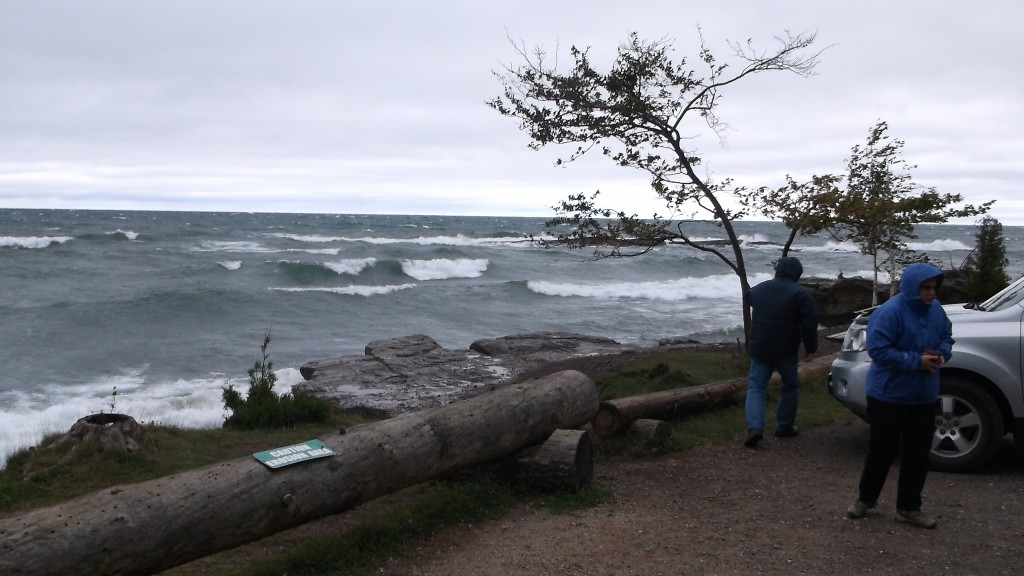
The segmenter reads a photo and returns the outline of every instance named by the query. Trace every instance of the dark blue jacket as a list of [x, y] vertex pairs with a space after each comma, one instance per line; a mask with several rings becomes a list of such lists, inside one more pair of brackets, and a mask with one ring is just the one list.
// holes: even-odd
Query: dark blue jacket
[[928, 372], [919, 370], [923, 350], [927, 348], [939, 353], [947, 360], [951, 357], [953, 342], [951, 324], [937, 298], [927, 305], [920, 297], [920, 285], [926, 280], [936, 277], [941, 286], [942, 272], [930, 264], [916, 263], [904, 269], [900, 282], [900, 292], [872, 313], [869, 318], [867, 337], [868, 352], [872, 360], [867, 379], [867, 396], [890, 403], [909, 405], [927, 404], [937, 401], [939, 388], [939, 371]]
[[776, 277], [752, 287], [749, 293], [749, 300], [752, 307], [752, 322], [749, 349], [750, 356], [765, 360], [778, 360], [798, 355], [801, 339], [807, 353], [814, 353], [818, 347], [818, 315], [815, 303], [809, 292], [797, 283], [803, 271], [802, 264], [795, 257], [782, 257], [775, 265]]

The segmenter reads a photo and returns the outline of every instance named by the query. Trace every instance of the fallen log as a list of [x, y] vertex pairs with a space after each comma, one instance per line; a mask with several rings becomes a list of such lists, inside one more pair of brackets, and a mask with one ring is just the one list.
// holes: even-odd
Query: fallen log
[[0, 519], [0, 575], [47, 575], [151, 574], [221, 550], [228, 549], [325, 516], [344, 511], [373, 499], [468, 465], [497, 459], [542, 441], [558, 429], [581, 427], [597, 412], [598, 392], [590, 378], [576, 371], [563, 371], [538, 379], [508, 386], [456, 403], [404, 415], [321, 438], [334, 455], [272, 470], [253, 458], [242, 458], [165, 478], [110, 488], [61, 504]]
[[599, 437], [606, 438], [620, 434], [638, 419], [652, 419], [668, 421], [676, 420], [688, 414], [738, 402], [746, 392], [747, 379], [743, 378], [723, 382], [621, 398], [602, 402], [591, 423], [592, 428]]
[[589, 434], [582, 430], [559, 429], [553, 432], [551, 436], [541, 444], [528, 447], [511, 456], [505, 466], [508, 474], [538, 489], [554, 491], [561, 490], [578, 491], [591, 483], [593, 476], [593, 449]]

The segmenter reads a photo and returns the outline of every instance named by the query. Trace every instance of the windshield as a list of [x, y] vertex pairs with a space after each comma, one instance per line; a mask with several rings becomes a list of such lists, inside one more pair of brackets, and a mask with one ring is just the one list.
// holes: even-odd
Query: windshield
[[1011, 284], [984, 302], [977, 306], [978, 309], [986, 311], [994, 311], [1001, 310], [1020, 303], [1024, 296], [1024, 276]]

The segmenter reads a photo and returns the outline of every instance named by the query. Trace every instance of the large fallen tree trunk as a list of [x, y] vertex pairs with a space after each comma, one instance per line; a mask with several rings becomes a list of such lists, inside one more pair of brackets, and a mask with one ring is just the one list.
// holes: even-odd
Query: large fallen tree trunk
[[671, 390], [616, 399], [601, 403], [597, 413], [591, 422], [593, 430], [602, 438], [614, 436], [629, 428], [632, 422], [639, 419], [654, 419], [668, 421], [679, 419], [688, 414], [738, 402], [746, 391], [748, 380], [744, 378], [711, 384]]
[[243, 458], [165, 478], [111, 488], [54, 506], [0, 519], [0, 575], [150, 574], [222, 550], [231, 548], [315, 519], [350, 509], [359, 504], [470, 464], [492, 461], [542, 441], [559, 428], [580, 428], [597, 412], [598, 392], [591, 379], [577, 371], [564, 371], [538, 379], [508, 386], [467, 400], [382, 421], [322, 438], [324, 446], [336, 455], [273, 470], [252, 458]]

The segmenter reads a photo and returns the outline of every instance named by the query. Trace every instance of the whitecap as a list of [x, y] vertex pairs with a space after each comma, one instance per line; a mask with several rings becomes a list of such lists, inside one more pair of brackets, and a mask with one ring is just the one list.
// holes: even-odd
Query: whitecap
[[[115, 412], [131, 416], [141, 423], [149, 423], [190, 428], [220, 428], [228, 414], [223, 406], [222, 389], [229, 384], [245, 396], [250, 382], [247, 377], [229, 378], [217, 375], [193, 380], [179, 379], [149, 382], [142, 369], [124, 370], [121, 374], [98, 378], [92, 382], [71, 386], [47, 387], [44, 392], [29, 393], [13, 391], [0, 394], [0, 450], [0, 469], [8, 457], [18, 450], [37, 445], [49, 434], [66, 432], [77, 420], [90, 414]], [[277, 379], [273, 390], [279, 394], [290, 393], [293, 386], [304, 380], [296, 367], [274, 371]]]
[[357, 275], [365, 269], [374, 265], [376, 262], [376, 258], [365, 258], [363, 259], [352, 259], [322, 263], [323, 266], [339, 274], [344, 274]]
[[325, 292], [345, 295], [366, 296], [370, 296], [387, 294], [402, 290], [416, 288], [417, 284], [403, 284], [401, 285], [369, 286], [363, 285], [356, 285], [340, 287], [279, 287], [271, 288], [271, 290], [289, 292]]
[[55, 237], [46, 236], [42, 237], [0, 237], [0, 247], [9, 247], [34, 249], [45, 248], [55, 243], [59, 244], [64, 243], [73, 239], [72, 237], [64, 236], [57, 236]]
[[[666, 301], [679, 301], [693, 299], [740, 300], [739, 281], [735, 275], [728, 274], [696, 278], [682, 278], [664, 281], [602, 283], [598, 284], [563, 283], [544, 281], [528, 281], [527, 286], [531, 291], [548, 296], [593, 298], [598, 299], [644, 299]], [[770, 279], [772, 275], [765, 273], [753, 276], [750, 281], [751, 285]]]
[[404, 273], [420, 281], [456, 278], [473, 278], [480, 277], [486, 270], [489, 264], [488, 259], [433, 259], [429, 260], [402, 260], [401, 264]]
[[238, 270], [242, 265], [242, 261], [222, 261], [217, 263], [228, 270]]
[[134, 232], [134, 231], [118, 229], [112, 232], [108, 232], [107, 234], [113, 236], [120, 236], [125, 238], [128, 240], [133, 241], [137, 239], [138, 233]]

